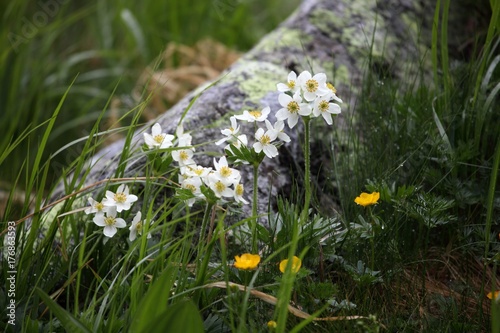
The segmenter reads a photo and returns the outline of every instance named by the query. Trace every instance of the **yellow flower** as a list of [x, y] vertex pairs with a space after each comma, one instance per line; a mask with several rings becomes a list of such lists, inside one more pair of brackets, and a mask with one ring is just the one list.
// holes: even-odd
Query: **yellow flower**
[[380, 193], [378, 192], [374, 192], [370, 194], [363, 192], [359, 196], [355, 198], [354, 202], [364, 207], [376, 204], [380, 197]]
[[490, 292], [487, 294], [487, 298], [492, 299], [499, 300], [500, 294], [500, 290], [496, 290], [498, 291]]
[[268, 322], [267, 325], [269, 329], [275, 329], [277, 327], [277, 323], [274, 321], [272, 320]]
[[[302, 261], [301, 263], [301, 259], [296, 256], [294, 256], [293, 259], [291, 270], [293, 273], [297, 273], [301, 267]], [[284, 273], [288, 263], [288, 259], [285, 259], [280, 262], [279, 268], [282, 273]]]
[[257, 254], [252, 254], [246, 253], [239, 256], [235, 256], [235, 260], [234, 267], [239, 268], [237, 269], [248, 270], [255, 269], [258, 265], [261, 259], [259, 255]]

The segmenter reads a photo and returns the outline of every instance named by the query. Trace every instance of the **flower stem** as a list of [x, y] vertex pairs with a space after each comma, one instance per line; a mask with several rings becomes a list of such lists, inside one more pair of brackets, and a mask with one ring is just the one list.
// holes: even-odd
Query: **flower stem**
[[304, 205], [301, 216], [301, 223], [305, 224], [308, 216], [308, 212], [311, 198], [311, 193], [310, 170], [310, 117], [303, 117], [304, 122], [305, 126], [304, 137], [304, 161], [305, 165], [304, 170], [304, 178], [305, 196]]
[[199, 238], [198, 249], [197, 257], [200, 258], [204, 252], [202, 247], [208, 243], [203, 239], [207, 231], [207, 227], [211, 216], [211, 212], [213, 207], [212, 203], [207, 202], [202, 222], [202, 226], [200, 232]]
[[258, 212], [258, 170], [260, 163], [253, 163], [253, 189], [252, 212], [251, 226], [252, 242], [252, 253], [254, 254], [258, 252], [257, 228], [258, 218], [257, 216]]

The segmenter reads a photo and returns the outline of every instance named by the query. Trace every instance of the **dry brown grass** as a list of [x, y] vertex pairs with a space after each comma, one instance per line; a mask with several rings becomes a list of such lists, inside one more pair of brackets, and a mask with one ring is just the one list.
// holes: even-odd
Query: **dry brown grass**
[[216, 79], [220, 74], [240, 57], [239, 53], [212, 39], [202, 39], [193, 46], [189, 46], [175, 43], [169, 43], [161, 56], [159, 68], [155, 69], [153, 65], [145, 69], [139, 80], [136, 88], [134, 92], [134, 97], [138, 100], [144, 90], [151, 95], [151, 101], [144, 115], [147, 120], [154, 119], [178, 101], [188, 93], [200, 85], [208, 81]]
[[[486, 296], [495, 280], [495, 274], [494, 269], [477, 258], [459, 253], [451, 253], [439, 248], [433, 248], [426, 254], [424, 259], [413, 265], [406, 267], [403, 271], [401, 283], [385, 291], [400, 295], [396, 305], [402, 311], [413, 314], [414, 319], [422, 323], [422, 329], [425, 329], [425, 323], [434, 320], [450, 320], [450, 304], [455, 304], [457, 313], [461, 320], [467, 319], [470, 323], [478, 323], [480, 310], [483, 314], [483, 320], [489, 319], [491, 302]], [[496, 276], [500, 273], [497, 269]]]

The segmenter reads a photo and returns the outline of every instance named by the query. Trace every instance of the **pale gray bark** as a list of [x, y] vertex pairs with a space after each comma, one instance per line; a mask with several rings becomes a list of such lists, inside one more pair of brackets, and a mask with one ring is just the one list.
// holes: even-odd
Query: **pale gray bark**
[[[220, 129], [228, 124], [228, 116], [248, 108], [258, 108], [269, 104], [274, 114], [280, 107], [277, 100], [278, 94], [269, 82], [284, 82], [290, 69], [298, 72], [305, 70], [317, 72], [324, 71], [338, 89], [338, 95], [346, 102], [342, 112], [347, 113], [347, 104], [353, 106], [362, 83], [363, 73], [368, 63], [368, 55], [374, 51], [370, 69], [384, 76], [405, 81], [405, 75], [409, 75], [408, 66], [413, 65], [412, 70], [417, 71], [424, 55], [429, 51], [431, 27], [434, 10], [434, 1], [396, 0], [375, 1], [369, 0], [305, 0], [292, 16], [271, 33], [229, 69], [226, 77], [203, 93], [186, 116], [184, 126], [186, 131], [192, 131], [194, 145], [221, 138]], [[297, 128], [290, 132], [293, 142], [282, 149], [278, 158], [266, 161], [261, 167], [259, 186], [260, 212], [266, 212], [270, 187], [274, 196], [290, 189], [292, 178], [290, 166], [300, 160], [302, 155], [297, 138]], [[91, 184], [102, 179], [113, 177], [117, 166], [124, 142], [118, 141], [106, 148], [97, 155], [86, 183]], [[198, 91], [191, 93], [157, 119], [166, 133], [173, 133], [181, 115]], [[127, 165], [126, 177], [141, 176], [137, 172], [144, 163], [144, 159], [137, 159]], [[454, 29], [452, 36], [459, 36], [464, 30], [459, 28], [465, 26], [459, 16], [451, 13], [450, 17], [456, 19], [450, 23], [450, 30]], [[246, 198], [251, 198], [251, 170], [244, 169], [247, 192]], [[132, 145], [137, 148], [143, 143], [141, 133], [149, 127], [138, 130]], [[211, 158], [196, 157], [199, 163], [208, 166], [212, 164]], [[221, 148], [213, 145], [208, 145], [202, 150], [222, 152]], [[334, 126], [342, 126], [342, 115], [336, 119]], [[461, 42], [453, 39], [452, 48]], [[257, 83], [262, 79], [262, 87]], [[60, 192], [55, 197], [64, 195]]]

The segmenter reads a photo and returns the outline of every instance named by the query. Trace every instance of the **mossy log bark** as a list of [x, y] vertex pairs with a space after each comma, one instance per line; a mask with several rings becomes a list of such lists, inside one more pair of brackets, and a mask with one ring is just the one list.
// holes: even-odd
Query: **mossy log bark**
[[[193, 132], [193, 145], [221, 138], [220, 129], [229, 123], [229, 116], [247, 109], [260, 108], [268, 104], [274, 112], [279, 109], [276, 83], [285, 81], [289, 71], [325, 72], [338, 90], [338, 95], [344, 100], [343, 113], [352, 112], [362, 84], [363, 75], [366, 70], [373, 71], [380, 76], [398, 80], [403, 82], [423, 67], [430, 66], [427, 58], [430, 48], [432, 20], [435, 8], [435, 1], [395, 0], [378, 1], [372, 0], [305, 0], [290, 18], [262, 39], [260, 43], [230, 67], [219, 81], [201, 94], [184, 119], [184, 130]], [[292, 143], [283, 148], [277, 159], [267, 160], [261, 166], [259, 182], [260, 211], [265, 213], [270, 188], [273, 196], [290, 189], [292, 178], [290, 165], [300, 160], [302, 155], [297, 137], [300, 129], [293, 128]], [[101, 151], [93, 160], [92, 169], [86, 179], [88, 185], [103, 179], [114, 177], [124, 145], [124, 141], [118, 141]], [[167, 133], [174, 133], [181, 116], [190, 102], [203, 88], [190, 94], [156, 120]], [[453, 1], [450, 16], [450, 24], [448, 30], [453, 32], [452, 36], [466, 36], [467, 22], [466, 10]], [[136, 170], [142, 170], [146, 159], [129, 159], [123, 177], [143, 176]], [[131, 147], [138, 150], [143, 141], [142, 133], [149, 130], [149, 126], [137, 131]], [[461, 43], [460, 39], [450, 37], [450, 49], [457, 51]], [[244, 170], [246, 189], [251, 190], [251, 170]], [[197, 150], [222, 152], [221, 148], [214, 145], [208, 145]], [[208, 166], [212, 164], [211, 158], [197, 158], [198, 163]], [[343, 116], [335, 118], [334, 126], [341, 127]], [[54, 197], [60, 197], [65, 194], [60, 191]], [[246, 197], [251, 198], [252, 193], [247, 193]]]

